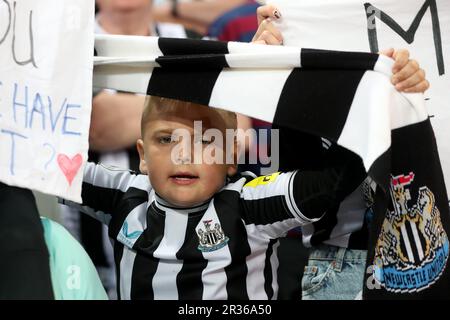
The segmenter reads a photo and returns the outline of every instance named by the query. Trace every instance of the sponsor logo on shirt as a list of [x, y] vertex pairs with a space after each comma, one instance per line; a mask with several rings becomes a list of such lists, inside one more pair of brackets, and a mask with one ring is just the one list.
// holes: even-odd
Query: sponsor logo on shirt
[[280, 174], [280, 172], [277, 172], [270, 175], [258, 177], [258, 178], [252, 180], [246, 184], [245, 183], [245, 187], [256, 187], [259, 185], [265, 185], [275, 181]]
[[125, 221], [117, 238], [119, 241], [131, 248], [134, 244], [137, 239], [142, 233], [142, 231], [137, 231], [129, 232], [128, 228], [128, 224], [127, 221]]

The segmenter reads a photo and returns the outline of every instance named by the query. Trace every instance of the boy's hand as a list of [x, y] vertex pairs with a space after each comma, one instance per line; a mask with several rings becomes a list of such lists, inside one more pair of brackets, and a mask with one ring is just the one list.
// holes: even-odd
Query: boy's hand
[[416, 60], [409, 59], [409, 51], [404, 49], [396, 50], [390, 48], [379, 53], [395, 59], [395, 63], [392, 70], [393, 74], [391, 80], [398, 91], [410, 93], [424, 92], [428, 89], [430, 85], [426, 78], [425, 70], [421, 69]]
[[257, 8], [257, 13], [258, 23], [259, 27], [252, 40], [252, 43], [272, 45], [281, 45], [283, 42], [283, 38], [280, 31], [273, 25], [272, 21], [276, 20], [281, 19], [281, 15], [278, 9], [272, 5], [265, 5]]

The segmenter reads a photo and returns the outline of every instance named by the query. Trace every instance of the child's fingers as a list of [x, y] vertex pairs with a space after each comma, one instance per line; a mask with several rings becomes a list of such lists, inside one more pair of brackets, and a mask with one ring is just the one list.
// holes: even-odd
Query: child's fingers
[[274, 21], [270, 18], [263, 20], [260, 26], [264, 28], [265, 30], [269, 32], [276, 38], [277, 38], [280, 43], [282, 43], [283, 39], [283, 37], [281, 33], [275, 26], [272, 21]]
[[260, 25], [262, 21], [263, 21], [268, 18], [279, 19], [281, 18], [281, 14], [279, 10], [273, 5], [268, 4], [270, 5], [266, 5], [258, 7], [257, 12], [258, 25]]
[[252, 43], [257, 44], [267, 45], [268, 44], [264, 41], [266, 40], [254, 40], [256, 41], [252, 41]]
[[266, 30], [259, 36], [258, 40], [264, 40], [266, 44], [271, 45], [280, 45], [281, 43], [273, 34]]
[[425, 81], [426, 81], [425, 76], [425, 71], [421, 69], [420, 69], [415, 73], [409, 77], [405, 80], [396, 84], [396, 89], [399, 90], [403, 91], [403, 90], [412, 88]]
[[386, 49], [379, 52], [379, 54], [381, 54], [391, 58], [393, 58], [393, 57], [395, 50], [392, 48], [388, 48], [390, 49]]
[[[266, 40], [267, 39], [271, 39], [271, 43], [269, 44], [274, 44], [278, 45], [282, 43], [283, 42], [283, 38], [281, 32], [273, 25], [272, 20], [271, 18], [268, 18], [263, 21], [262, 22], [259, 27], [253, 38], [252, 42], [254, 42], [262, 39], [261, 36], [264, 34], [266, 34], [263, 39]], [[277, 41], [273, 41], [273, 38], [277, 39], [275, 40]], [[268, 32], [271, 36], [267, 35]]]
[[409, 59], [409, 51], [404, 49], [401, 49], [394, 52], [393, 57], [395, 61], [392, 71], [394, 74], [403, 69], [404, 66], [408, 63]]
[[[396, 85], [397, 84], [411, 77], [417, 73], [420, 69], [419, 64], [414, 60], [410, 60], [403, 68], [392, 76], [392, 83]], [[425, 75], [423, 71], [423, 75], [425, 78]]]
[[430, 85], [430, 84], [428, 80], [425, 80], [421, 82], [413, 87], [408, 88], [403, 90], [404, 92], [409, 93], [422, 93], [429, 89]]

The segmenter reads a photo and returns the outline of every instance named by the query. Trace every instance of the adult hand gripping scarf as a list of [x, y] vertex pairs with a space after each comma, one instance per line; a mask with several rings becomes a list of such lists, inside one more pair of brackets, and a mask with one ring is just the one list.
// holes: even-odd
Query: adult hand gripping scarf
[[149, 37], [115, 36], [100, 35], [96, 37], [95, 50], [94, 87], [105, 88], [164, 97], [197, 103], [240, 113], [284, 127], [324, 138], [337, 143], [361, 157], [367, 174], [377, 184], [373, 209], [363, 299], [448, 299], [450, 294], [449, 249], [448, 235], [450, 231], [449, 205], [434, 134], [425, 108], [423, 94], [406, 94], [397, 92], [390, 81], [393, 61], [386, 57], [369, 53], [341, 52], [278, 46], [267, 46], [243, 43]]

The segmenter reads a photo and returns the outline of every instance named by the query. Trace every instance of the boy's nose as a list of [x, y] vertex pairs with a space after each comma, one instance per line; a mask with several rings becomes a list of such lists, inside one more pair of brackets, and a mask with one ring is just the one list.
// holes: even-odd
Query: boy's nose
[[191, 161], [191, 147], [190, 142], [185, 139], [182, 139], [186, 141], [182, 141], [181, 140], [177, 159], [177, 163], [182, 164], [189, 164]]

